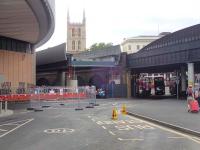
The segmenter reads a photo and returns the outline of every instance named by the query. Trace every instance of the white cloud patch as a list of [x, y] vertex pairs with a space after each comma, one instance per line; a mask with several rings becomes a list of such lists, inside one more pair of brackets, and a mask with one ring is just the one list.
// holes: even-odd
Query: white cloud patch
[[99, 42], [111, 42], [115, 44], [120, 44], [124, 38], [140, 35], [156, 35], [160, 32], [168, 31], [173, 32], [182, 28], [193, 25], [199, 23], [200, 19], [200, 10], [199, 8], [200, 4], [199, 0], [144, 0], [56, 0], [56, 23], [55, 32], [51, 39], [43, 46], [39, 49], [42, 49], [56, 45], [61, 43], [66, 42], [67, 14], [68, 7], [70, 11], [70, 19], [74, 22], [81, 22], [83, 9], [85, 9], [86, 14], [87, 40], [87, 47], [94, 43]]

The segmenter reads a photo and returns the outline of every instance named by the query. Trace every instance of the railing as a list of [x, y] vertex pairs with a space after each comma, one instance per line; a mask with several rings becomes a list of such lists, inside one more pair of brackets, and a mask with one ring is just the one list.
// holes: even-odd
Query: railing
[[1, 89], [0, 96], [0, 100], [3, 101], [21, 101], [40, 100], [46, 100], [51, 101], [56, 100], [60, 100], [79, 99], [83, 99], [87, 98], [96, 97], [96, 88], [94, 87], [85, 86], [83, 87], [76, 87], [78, 88], [70, 87], [45, 87], [27, 88], [29, 89], [21, 88], [22, 89], [17, 88], [5, 89]]
[[54, 102], [58, 103], [69, 102], [73, 101], [74, 106], [76, 110], [82, 110], [83, 105], [88, 105], [85, 107], [90, 108], [94, 106], [97, 106], [96, 101], [96, 87], [92, 86], [93, 87], [85, 86], [83, 87], [39, 87], [24, 89], [26, 88], [20, 88], [0, 89], [0, 115], [3, 110], [6, 111], [7, 109], [7, 104], [14, 102], [29, 102], [30, 106], [26, 109], [34, 109], [34, 110], [42, 108], [50, 104], [49, 102], [55, 103]]

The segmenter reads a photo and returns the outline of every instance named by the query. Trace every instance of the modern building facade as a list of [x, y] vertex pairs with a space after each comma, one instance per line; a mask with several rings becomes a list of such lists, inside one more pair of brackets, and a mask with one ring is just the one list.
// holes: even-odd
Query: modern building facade
[[73, 54], [81, 52], [86, 50], [86, 24], [85, 11], [83, 11], [83, 19], [81, 23], [74, 23], [70, 22], [70, 17], [69, 12], [68, 10], [67, 25], [67, 43], [66, 52], [69, 53]]
[[54, 22], [54, 8], [55, 4], [54, 0], [42, 0], [38, 1], [32, 0], [22, 0], [18, 1], [14, 0], [1, 0], [0, 3], [0, 65], [0, 88], [10, 87], [14, 87], [16, 88], [20, 86], [26, 87], [31, 85], [35, 85], [36, 69], [35, 52], [35, 48], [45, 43], [51, 36], [54, 30], [55, 23]]
[[162, 37], [167, 34], [169, 34], [168, 32], [165, 32], [161, 33], [157, 36], [138, 36], [125, 39], [124, 40], [121, 44], [122, 48], [122, 52], [127, 52], [128, 54], [132, 53], [136, 53], [137, 52], [144, 47], [154, 41]]

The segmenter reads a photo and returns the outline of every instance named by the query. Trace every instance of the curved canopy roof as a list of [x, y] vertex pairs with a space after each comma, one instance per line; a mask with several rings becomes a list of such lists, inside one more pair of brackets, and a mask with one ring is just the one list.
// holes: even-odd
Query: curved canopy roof
[[42, 44], [48, 40], [52, 34], [54, 29], [54, 1], [50, 0], [1, 0], [0, 3], [0, 35], [3, 36], [19, 40], [28, 42], [33, 44], [37, 44], [37, 46], [41, 45]]

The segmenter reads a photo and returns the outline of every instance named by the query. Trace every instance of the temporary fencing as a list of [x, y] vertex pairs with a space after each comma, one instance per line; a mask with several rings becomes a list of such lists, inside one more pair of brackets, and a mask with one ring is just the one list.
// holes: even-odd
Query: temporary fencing
[[86, 104], [88, 103], [89, 104], [96, 103], [96, 87], [92, 86], [93, 87], [88, 86], [76, 87], [52, 87], [48, 86], [50, 87], [38, 87], [23, 89], [12, 88], [10, 89], [0, 89], [0, 100], [2, 101], [15, 102], [21, 102], [30, 101], [30, 107], [40, 107], [41, 105], [45, 105], [45, 102], [54, 102], [52, 101], [61, 102], [73, 102], [78, 107], [82, 107], [81, 105], [83, 99]]

